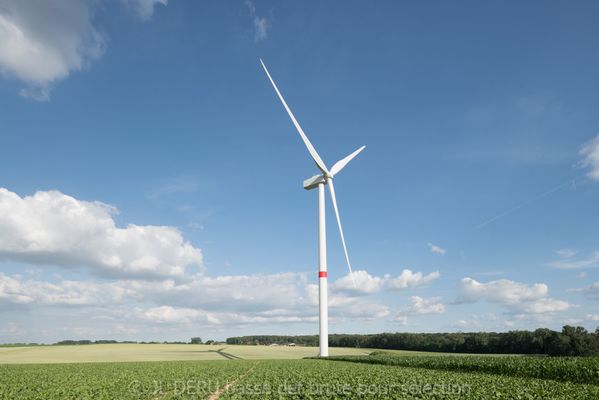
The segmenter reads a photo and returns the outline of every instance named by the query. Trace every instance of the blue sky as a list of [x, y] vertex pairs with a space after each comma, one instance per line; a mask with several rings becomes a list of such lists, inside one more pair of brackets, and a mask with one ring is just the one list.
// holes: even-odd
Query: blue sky
[[330, 208], [328, 217], [331, 332], [432, 331], [533, 329], [542, 326], [558, 329], [567, 322], [594, 330], [599, 323], [599, 240], [597, 233], [599, 186], [599, 31], [595, 19], [599, 6], [593, 2], [540, 2], [485, 4], [478, 2], [301, 2], [202, 2], [179, 0], [62, 0], [43, 7], [33, 1], [0, 0], [0, 198], [0, 342], [53, 341], [67, 338], [184, 340], [196, 335], [215, 338], [254, 333], [290, 334], [317, 333], [316, 193], [302, 190], [302, 181], [318, 172], [259, 64], [262, 57], [310, 139], [329, 166], [365, 143], [368, 147], [336, 179], [336, 189], [359, 289], [351, 287]]

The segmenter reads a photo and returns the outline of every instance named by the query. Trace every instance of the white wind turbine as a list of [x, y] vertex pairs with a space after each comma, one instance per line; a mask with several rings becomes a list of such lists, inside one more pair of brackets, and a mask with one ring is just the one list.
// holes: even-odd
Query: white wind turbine
[[318, 187], [318, 217], [319, 239], [319, 329], [320, 357], [328, 357], [328, 309], [327, 286], [326, 237], [325, 212], [325, 191], [324, 186], [328, 185], [347, 264], [354, 286], [356, 286], [345, 240], [336, 199], [333, 178], [339, 172], [357, 155], [367, 146], [363, 146], [346, 157], [340, 160], [329, 170], [309, 140], [284, 99], [261, 58], [260, 60], [263, 68], [283, 105], [321, 173], [304, 181], [303, 186], [307, 191]]

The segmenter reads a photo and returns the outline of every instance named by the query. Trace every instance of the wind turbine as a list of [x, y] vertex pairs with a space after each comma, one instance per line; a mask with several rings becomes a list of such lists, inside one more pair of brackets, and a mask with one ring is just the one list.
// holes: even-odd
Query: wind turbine
[[336, 218], [346, 261], [354, 287], [356, 286], [345, 240], [339, 213], [333, 181], [334, 176], [340, 172], [348, 163], [367, 146], [363, 146], [339, 161], [329, 170], [307, 137], [279, 90], [263, 61], [260, 59], [261, 64], [271, 83], [289, 116], [321, 173], [305, 180], [302, 187], [307, 190], [318, 189], [318, 222], [319, 244], [319, 331], [320, 357], [328, 357], [328, 324], [327, 265], [325, 207], [325, 185], [328, 186]]

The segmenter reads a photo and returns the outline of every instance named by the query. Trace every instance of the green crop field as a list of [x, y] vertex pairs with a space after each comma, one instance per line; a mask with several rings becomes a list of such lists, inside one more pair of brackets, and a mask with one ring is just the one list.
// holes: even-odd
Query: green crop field
[[[599, 399], [599, 358], [563, 358], [508, 356], [503, 357], [435, 355], [428, 353], [384, 352], [359, 349], [332, 349], [335, 355], [327, 359], [301, 359], [316, 354], [316, 348], [297, 347], [170, 345], [115, 345], [21, 347], [0, 349], [0, 399], [245, 399], [363, 398], [428, 399]], [[125, 361], [130, 359], [155, 361]]]

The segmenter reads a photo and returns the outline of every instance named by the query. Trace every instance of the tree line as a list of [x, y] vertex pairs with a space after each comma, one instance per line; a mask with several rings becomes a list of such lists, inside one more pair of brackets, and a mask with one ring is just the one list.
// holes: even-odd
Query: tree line
[[[51, 344], [54, 345], [80, 345], [103, 344], [189, 344], [188, 342], [182, 341], [128, 341], [106, 340], [89, 340], [86, 339], [82, 340], [64, 340]], [[33, 345], [39, 345], [37, 344], [30, 344]]]
[[[555, 356], [584, 356], [599, 355], [599, 327], [593, 332], [589, 332], [583, 327], [577, 327], [566, 325], [559, 331], [541, 328], [532, 331], [520, 330], [505, 332], [435, 333], [391, 333], [369, 334], [329, 334], [329, 347], [349, 347], [459, 353], [498, 354], [535, 354]], [[226, 344], [263, 345], [296, 343], [296, 345], [313, 346], [319, 346], [318, 335], [289, 336], [271, 335], [257, 335], [253, 336], [230, 337], [226, 340]]]

